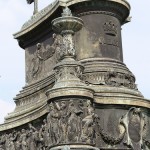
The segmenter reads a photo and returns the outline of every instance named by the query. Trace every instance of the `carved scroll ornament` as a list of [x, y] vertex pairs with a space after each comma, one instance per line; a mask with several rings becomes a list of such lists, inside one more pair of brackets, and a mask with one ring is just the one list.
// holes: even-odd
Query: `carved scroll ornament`
[[143, 135], [145, 128], [145, 117], [143, 113], [142, 113], [140, 108], [138, 108], [132, 107], [121, 119], [121, 121], [124, 126], [126, 130], [126, 135], [124, 140], [124, 144], [128, 146], [129, 147], [133, 148], [135, 150], [140, 150], [142, 149], [144, 145], [143, 140]]

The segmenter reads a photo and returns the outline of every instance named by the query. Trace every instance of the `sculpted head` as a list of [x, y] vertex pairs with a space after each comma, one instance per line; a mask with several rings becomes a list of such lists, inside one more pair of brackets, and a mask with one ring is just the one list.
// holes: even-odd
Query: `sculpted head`
[[25, 133], [25, 129], [22, 129], [21, 132], [24, 133]]
[[52, 101], [49, 105], [49, 111], [54, 110], [54, 107]]
[[41, 47], [41, 43], [37, 43], [36, 47], [37, 45], [37, 49], [40, 49]]

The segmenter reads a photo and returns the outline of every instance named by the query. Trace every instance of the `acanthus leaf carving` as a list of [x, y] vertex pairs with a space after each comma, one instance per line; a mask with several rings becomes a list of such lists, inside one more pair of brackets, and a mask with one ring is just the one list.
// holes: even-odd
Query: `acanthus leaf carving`
[[81, 138], [82, 142], [85, 142], [89, 144], [95, 144], [94, 142], [96, 137], [95, 136], [95, 120], [97, 117], [97, 115], [96, 115], [93, 107], [90, 101], [87, 101], [87, 113], [86, 118], [85, 116], [82, 120], [82, 127]]

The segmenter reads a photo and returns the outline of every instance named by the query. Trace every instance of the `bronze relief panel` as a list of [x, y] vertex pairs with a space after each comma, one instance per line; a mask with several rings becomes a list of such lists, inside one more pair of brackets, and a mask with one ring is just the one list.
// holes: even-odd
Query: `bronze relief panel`
[[42, 41], [35, 43], [35, 45], [31, 46], [26, 49], [26, 82], [29, 84], [45, 78], [46, 77], [50, 74], [53, 68], [57, 61], [56, 51], [58, 46], [58, 39], [56, 34], [52, 34], [50, 37], [50, 38], [45, 39]]

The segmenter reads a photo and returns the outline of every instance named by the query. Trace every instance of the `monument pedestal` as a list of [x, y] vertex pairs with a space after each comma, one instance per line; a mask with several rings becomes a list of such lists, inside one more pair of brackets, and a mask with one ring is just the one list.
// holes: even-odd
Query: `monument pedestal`
[[[20, 46], [25, 50], [26, 64], [26, 85], [14, 99], [16, 104], [14, 112], [8, 114], [5, 119], [5, 123], [0, 125], [0, 149], [17, 150], [103, 150], [150, 150], [150, 118], [149, 114], [150, 108], [150, 101], [145, 99], [138, 89], [135, 77], [123, 62], [123, 58], [121, 32], [121, 26], [129, 21], [130, 4], [125, 0], [57, 0], [42, 10], [33, 15], [30, 20], [25, 23], [20, 31], [14, 35]], [[31, 4], [34, 0], [26, 0]]]

